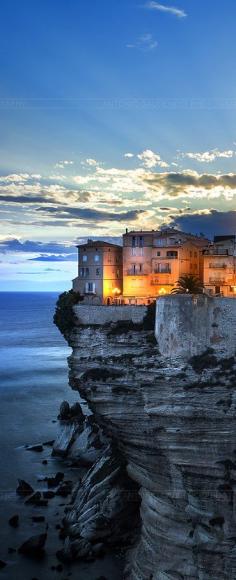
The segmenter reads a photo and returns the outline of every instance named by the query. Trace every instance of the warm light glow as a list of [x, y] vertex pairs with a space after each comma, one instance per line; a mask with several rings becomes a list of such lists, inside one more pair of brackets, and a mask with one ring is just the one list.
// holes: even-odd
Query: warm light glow
[[162, 287], [159, 291], [159, 295], [165, 295], [166, 294], [166, 290], [163, 288]]
[[236, 286], [233, 286], [233, 291], [236, 295]]
[[116, 287], [117, 288], [112, 289], [112, 293], [115, 294], [120, 294], [121, 293], [120, 289]]

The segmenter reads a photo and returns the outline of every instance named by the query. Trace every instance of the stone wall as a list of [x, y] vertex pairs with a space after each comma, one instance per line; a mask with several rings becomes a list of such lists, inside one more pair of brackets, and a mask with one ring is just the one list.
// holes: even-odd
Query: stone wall
[[140, 323], [143, 321], [144, 317], [147, 312], [147, 306], [115, 306], [97, 305], [99, 306], [91, 305], [80, 304], [73, 307], [77, 320], [80, 325], [100, 325], [102, 326], [108, 323], [120, 321], [131, 321], [134, 323]]
[[165, 356], [172, 358], [180, 357], [187, 360], [191, 356], [201, 354], [209, 348], [213, 348], [218, 357], [229, 357], [235, 355], [236, 347], [236, 300], [232, 298], [218, 297], [211, 297], [204, 295], [192, 296], [194, 295], [169, 295], [158, 299], [157, 302], [155, 334], [159, 345], [160, 353]]

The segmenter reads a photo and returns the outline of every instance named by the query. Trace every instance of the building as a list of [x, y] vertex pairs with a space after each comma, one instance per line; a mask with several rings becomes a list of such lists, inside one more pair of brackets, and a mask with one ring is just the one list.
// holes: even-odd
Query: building
[[101, 241], [96, 241], [88, 240], [87, 243], [78, 246], [78, 277], [73, 280], [73, 290], [84, 296], [85, 301], [94, 304], [109, 304], [117, 302], [122, 294], [123, 287], [122, 256], [122, 247], [114, 244]]
[[154, 231], [136, 231], [126, 232], [123, 237], [123, 298], [125, 303], [136, 304], [149, 303], [158, 296], [170, 293], [181, 275], [188, 274], [193, 274], [203, 281], [203, 261], [202, 250], [209, 243], [206, 239], [188, 234], [182, 232], [172, 228], [164, 230]]
[[214, 242], [207, 247], [203, 252], [204, 264], [204, 282], [205, 290], [212, 294], [218, 295], [221, 294], [228, 297], [236, 297], [236, 235], [226, 235], [224, 236], [215, 236]]

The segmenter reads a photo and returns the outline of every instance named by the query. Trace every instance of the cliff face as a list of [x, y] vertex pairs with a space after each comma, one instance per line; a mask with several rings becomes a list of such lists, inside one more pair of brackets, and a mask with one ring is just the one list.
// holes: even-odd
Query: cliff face
[[[233, 358], [218, 363], [211, 353], [202, 358], [194, 357], [193, 364], [166, 362], [160, 355], [151, 333], [133, 329], [122, 333], [115, 325], [104, 327], [79, 327], [71, 332], [70, 341], [73, 351], [69, 360], [71, 385], [88, 402], [97, 422], [114, 441], [127, 464], [128, 475], [138, 484], [141, 500], [141, 527], [135, 547], [128, 555], [125, 576], [132, 580], [210, 580], [234, 580], [236, 576], [236, 395], [235, 387], [236, 365]], [[76, 524], [79, 520], [78, 500], [77, 505], [69, 517]]]

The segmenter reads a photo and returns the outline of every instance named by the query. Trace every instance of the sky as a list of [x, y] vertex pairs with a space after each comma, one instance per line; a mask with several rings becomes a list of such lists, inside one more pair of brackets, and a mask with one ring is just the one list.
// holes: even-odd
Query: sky
[[236, 0], [159, 0], [33, 0], [1, 0], [0, 42], [0, 291], [60, 291], [70, 288], [72, 279], [77, 275], [77, 244], [89, 238], [120, 241], [125, 229], [155, 229], [170, 225], [188, 232], [206, 234], [211, 240], [215, 234], [236, 233], [236, 49], [235, 32]]

